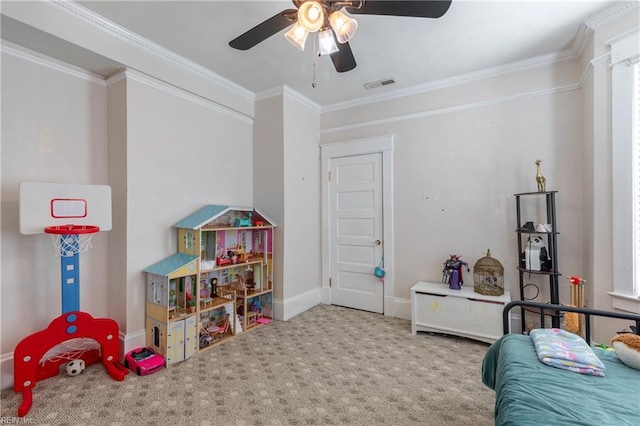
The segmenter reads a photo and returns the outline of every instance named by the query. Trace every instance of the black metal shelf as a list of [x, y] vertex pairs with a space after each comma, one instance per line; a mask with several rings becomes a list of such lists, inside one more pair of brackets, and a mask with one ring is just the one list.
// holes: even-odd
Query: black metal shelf
[[[557, 231], [556, 208], [556, 202], [555, 197], [558, 191], [545, 191], [541, 192], [529, 192], [513, 194], [516, 198], [516, 209], [517, 223], [516, 229], [518, 254], [517, 258], [520, 259], [520, 252], [523, 248], [523, 234], [533, 234], [546, 236], [547, 244], [547, 252], [554, 270], [548, 271], [526, 269], [518, 265], [520, 298], [521, 300], [525, 300], [524, 295], [524, 279], [525, 275], [530, 274], [548, 276], [549, 282], [551, 304], [560, 304], [559, 299], [558, 277], [561, 275], [558, 271], [557, 235], [560, 235]], [[546, 223], [551, 224], [552, 232], [540, 232], [527, 228], [523, 228], [521, 207], [522, 197], [544, 197], [546, 210]], [[551, 315], [552, 327], [560, 327], [560, 317], [556, 315]], [[525, 311], [522, 311], [521, 319], [522, 331], [526, 331]]]
[[561, 276], [562, 274], [558, 272], [554, 271], [552, 271], [532, 270], [520, 267], [517, 267], [518, 270], [525, 274], [547, 275], [554, 275]]
[[559, 235], [559, 232], [555, 232], [537, 231], [533, 231], [522, 229], [516, 229], [515, 233], [516, 232], [522, 234], [532, 234], [545, 235], [549, 235], [553, 234], [555, 235]]
[[529, 192], [519, 193], [513, 194], [517, 197], [522, 196], [530, 196], [549, 195], [555, 195], [558, 191], [556, 190], [552, 190], [554, 191], [534, 192]]

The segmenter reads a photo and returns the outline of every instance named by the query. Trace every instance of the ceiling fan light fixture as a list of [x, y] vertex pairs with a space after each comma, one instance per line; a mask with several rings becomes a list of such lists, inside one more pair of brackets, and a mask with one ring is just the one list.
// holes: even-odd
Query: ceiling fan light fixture
[[323, 6], [316, 1], [307, 1], [300, 5], [298, 11], [298, 23], [308, 32], [314, 32], [321, 29], [325, 20], [325, 15]]
[[318, 52], [319, 56], [329, 55], [335, 53], [339, 51], [338, 46], [336, 45], [332, 29], [328, 28], [319, 32], [318, 31], [319, 50]]
[[290, 30], [285, 33], [285, 36], [289, 42], [300, 50], [304, 51], [305, 43], [309, 33], [303, 26], [298, 23], [296, 23]]
[[342, 44], [349, 41], [353, 36], [357, 29], [358, 24], [356, 20], [346, 15], [340, 11], [334, 11], [329, 18], [330, 24], [336, 35], [338, 42]]

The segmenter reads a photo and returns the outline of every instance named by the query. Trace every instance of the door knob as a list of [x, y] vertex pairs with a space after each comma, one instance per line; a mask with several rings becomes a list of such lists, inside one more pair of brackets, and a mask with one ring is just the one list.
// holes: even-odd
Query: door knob
[[380, 241], [379, 239], [375, 241], [375, 245], [381, 245], [381, 239]]

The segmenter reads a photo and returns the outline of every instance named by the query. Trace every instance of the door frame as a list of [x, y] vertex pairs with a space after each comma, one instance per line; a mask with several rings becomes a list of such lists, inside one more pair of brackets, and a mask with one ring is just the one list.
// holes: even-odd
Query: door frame
[[321, 239], [322, 251], [322, 280], [321, 297], [322, 303], [331, 304], [331, 289], [329, 282], [331, 275], [331, 255], [332, 243], [330, 237], [330, 232], [329, 173], [331, 169], [331, 160], [334, 158], [354, 156], [376, 153], [382, 154], [382, 195], [383, 243], [384, 268], [386, 272], [384, 280], [383, 311], [384, 315], [395, 316], [394, 272], [393, 201], [393, 154], [394, 134], [388, 134], [369, 138], [355, 139], [321, 145], [321, 159], [322, 187], [321, 191], [322, 227]]

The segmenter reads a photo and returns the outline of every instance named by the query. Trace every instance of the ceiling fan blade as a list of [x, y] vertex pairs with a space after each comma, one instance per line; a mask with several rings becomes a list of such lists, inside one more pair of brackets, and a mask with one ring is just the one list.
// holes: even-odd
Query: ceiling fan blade
[[335, 68], [337, 72], [341, 73], [349, 71], [356, 67], [356, 62], [349, 44], [348, 42], [343, 43], [345, 44], [336, 43], [339, 49], [339, 51], [330, 55]]
[[433, 18], [438, 18], [444, 15], [451, 5], [452, 0], [429, 0], [415, 1], [391, 0], [387, 1], [381, 0], [365, 0], [362, 8], [352, 7], [347, 6], [346, 8], [349, 13], [354, 14], [385, 15], [414, 17]]
[[233, 48], [240, 50], [247, 50], [253, 47], [268, 38], [294, 23], [297, 18], [297, 9], [287, 9], [266, 20], [229, 42], [229, 45]]

